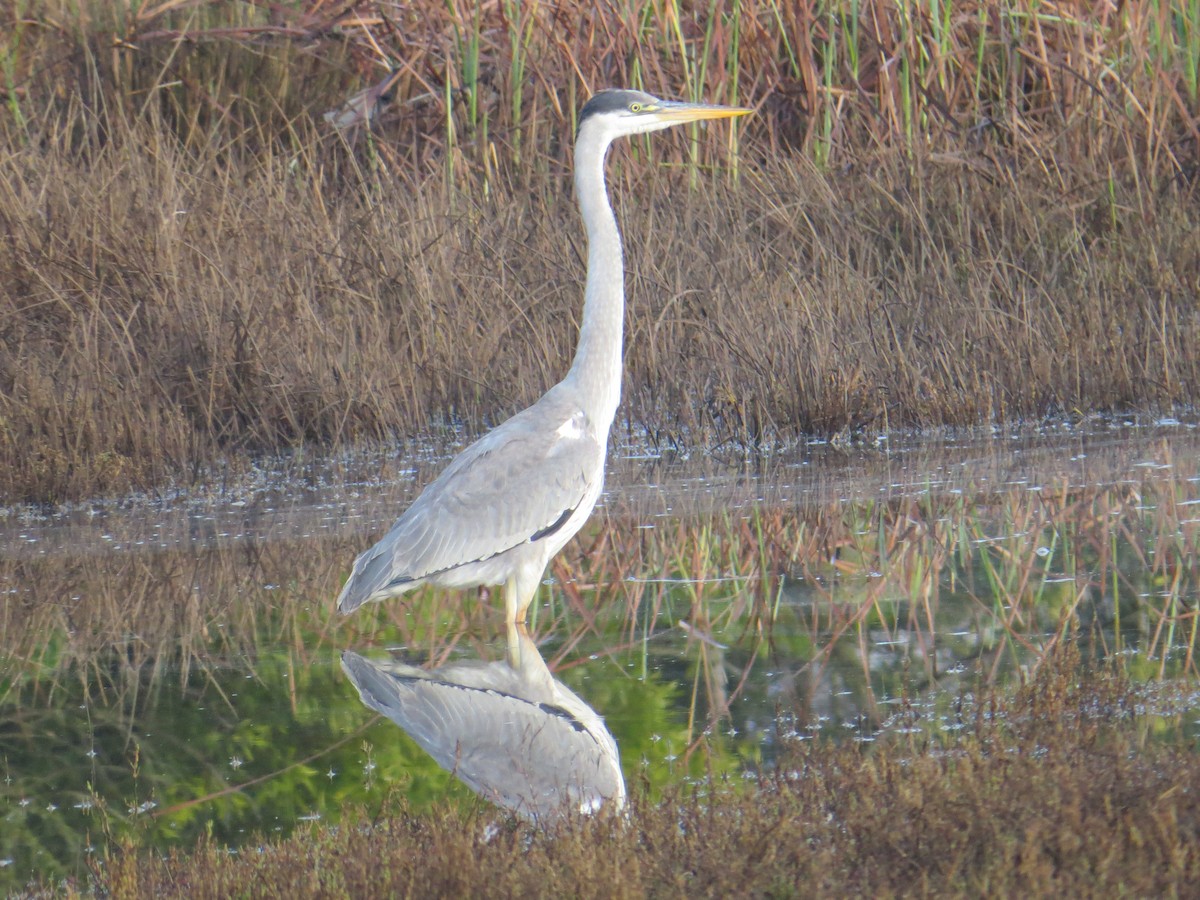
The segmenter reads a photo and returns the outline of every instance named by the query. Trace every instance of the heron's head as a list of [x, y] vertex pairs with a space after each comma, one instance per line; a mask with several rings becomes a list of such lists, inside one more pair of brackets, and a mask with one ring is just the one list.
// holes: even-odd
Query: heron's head
[[752, 112], [746, 108], [668, 101], [635, 90], [604, 90], [595, 94], [582, 109], [579, 118], [577, 140], [593, 134], [605, 144], [617, 137], [654, 131], [678, 124], [708, 119], [732, 118]]

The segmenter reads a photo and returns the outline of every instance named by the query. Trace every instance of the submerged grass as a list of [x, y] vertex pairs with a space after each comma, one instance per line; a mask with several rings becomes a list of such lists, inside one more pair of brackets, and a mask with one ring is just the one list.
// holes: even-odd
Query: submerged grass
[[[611, 84], [758, 107], [742, 135], [720, 128], [618, 147], [611, 171], [631, 279], [624, 417], [663, 442], [690, 443], [1006, 420], [1091, 410], [1190, 404], [1200, 388], [1200, 241], [1195, 202], [1197, 27], [1190, 5], [1164, 2], [1088, 12], [1057, 4], [786, 3], [585, 5], [420, 3], [399, 13], [387, 3], [354, 6], [167, 3], [132, 7], [33, 0], [6, 11], [0, 140], [0, 219], [7, 237], [0, 263], [0, 502], [50, 502], [200, 478], [218, 456], [237, 466], [262, 451], [392, 440], [458, 422], [477, 430], [529, 402], [565, 372], [579, 312], [583, 243], [569, 191], [569, 134], [588, 91]], [[320, 115], [391, 70], [390, 106], [374, 125], [336, 132]]]
[[382, 809], [350, 810], [338, 826], [317, 825], [282, 840], [264, 840], [235, 854], [210, 839], [191, 851], [161, 853], [112, 849], [93, 861], [90, 878], [57, 888], [68, 895], [221, 897], [267, 891], [283, 896], [764, 896], [781, 897], [910, 896], [1185, 895], [1200, 877], [1200, 754], [1184, 740], [1149, 736], [1137, 693], [1114, 673], [1083, 673], [1076, 653], [1055, 653], [1030, 684], [1014, 693], [988, 693], [962, 708], [962, 728], [933, 739], [923, 733], [868, 747], [809, 741], [794, 743], [774, 770], [746, 783], [722, 782], [679, 788], [653, 803], [637, 792], [629, 818], [569, 822], [551, 833], [500, 822], [486, 809], [413, 812], [399, 799]]

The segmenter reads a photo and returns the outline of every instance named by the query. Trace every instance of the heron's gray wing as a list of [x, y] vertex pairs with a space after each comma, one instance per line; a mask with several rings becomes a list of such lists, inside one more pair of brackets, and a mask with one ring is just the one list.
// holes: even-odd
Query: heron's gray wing
[[338, 601], [339, 608], [346, 613], [380, 593], [393, 594], [404, 585], [460, 566], [481, 561], [527, 542], [544, 539], [559, 531], [585, 499], [603, 470], [604, 445], [584, 413], [552, 392], [535, 405], [514, 416], [462, 452], [423, 492], [376, 545], [360, 555]]
[[342, 657], [343, 667], [357, 688], [363, 703], [394, 721], [443, 767], [484, 797], [531, 820], [560, 815], [569, 810], [594, 811], [608, 799], [624, 795], [618, 760], [583, 725], [561, 709], [492, 689], [388, 672], [348, 650]]

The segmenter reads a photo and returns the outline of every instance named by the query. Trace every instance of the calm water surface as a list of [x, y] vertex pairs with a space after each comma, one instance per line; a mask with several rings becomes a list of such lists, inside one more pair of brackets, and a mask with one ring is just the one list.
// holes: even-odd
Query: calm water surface
[[[1015, 685], [1056, 641], [1075, 640], [1086, 657], [1118, 657], [1145, 686], [1146, 709], [1169, 731], [1200, 741], [1200, 696], [1194, 691], [1200, 507], [1200, 431], [1192, 424], [1165, 420], [919, 440], [881, 439], [875, 446], [849, 449], [816, 444], [750, 462], [734, 453], [661, 454], [627, 446], [615, 454], [597, 520], [540, 597], [533, 631], [555, 675], [604, 716], [617, 742], [626, 779], [652, 785], [755, 772], [774, 763], [782, 744], [826, 737], [869, 744], [912, 732], [945, 733], [964, 727], [971, 696], [985, 685]], [[210, 833], [237, 852], [313, 821], [335, 821], [346, 804], [375, 804], [401, 793], [415, 804], [477, 801], [389, 722], [365, 708], [338, 664], [343, 649], [383, 660], [393, 652], [419, 663], [502, 657], [499, 604], [472, 595], [433, 593], [342, 621], [329, 612], [354, 553], [369, 545], [456, 448], [285, 464], [209, 489], [41, 514], [9, 509], [0, 519], [6, 633], [0, 683], [0, 888], [13, 889], [33, 874], [77, 874], [115, 838], [166, 848]], [[122, 611], [105, 640], [87, 643], [99, 607]]]

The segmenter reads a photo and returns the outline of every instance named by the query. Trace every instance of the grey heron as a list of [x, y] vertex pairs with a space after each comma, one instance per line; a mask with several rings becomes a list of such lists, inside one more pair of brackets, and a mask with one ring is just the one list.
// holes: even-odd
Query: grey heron
[[599, 91], [580, 112], [575, 148], [574, 183], [588, 241], [587, 272], [583, 311], [576, 353], [567, 375], [531, 406], [513, 416], [464, 450], [432, 481], [375, 545], [358, 556], [338, 599], [338, 609], [347, 614], [367, 602], [393, 598], [425, 583], [450, 588], [504, 584], [506, 620], [524, 622], [547, 563], [585, 523], [601, 493], [608, 436], [620, 399], [625, 292], [622, 243], [605, 184], [604, 165], [608, 148], [615, 139], [693, 121], [741, 116], [751, 109], [666, 101], [636, 90]]
[[509, 622], [509, 659], [485, 664], [467, 662], [444, 666], [430, 671], [393, 662], [373, 662], [349, 650], [342, 653], [342, 665], [366, 705], [389, 718], [407, 732], [436, 762], [481, 796], [529, 820], [544, 824], [574, 813], [592, 814], [604, 807], [620, 811], [626, 795], [616, 744], [600, 716], [552, 674], [523, 626]]

